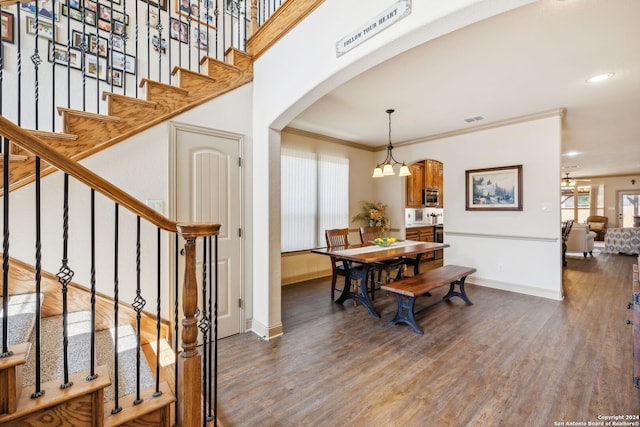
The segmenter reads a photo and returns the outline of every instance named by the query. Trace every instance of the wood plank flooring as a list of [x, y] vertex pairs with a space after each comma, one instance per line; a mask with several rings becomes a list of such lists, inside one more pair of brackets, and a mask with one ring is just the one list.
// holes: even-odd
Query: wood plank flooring
[[282, 297], [284, 336], [270, 341], [263, 341], [251, 332], [219, 341], [219, 416], [224, 426], [553, 426], [572, 421], [597, 422], [600, 415], [640, 415], [640, 391], [632, 385], [633, 361], [631, 327], [624, 323], [633, 316], [626, 308], [631, 293], [632, 263], [638, 258], [621, 255], [600, 254], [593, 258], [569, 257], [564, 273], [565, 300], [561, 302], [481, 287], [467, 284], [467, 292], [474, 305], [469, 307], [456, 297], [451, 304], [438, 302], [447, 289], [435, 290], [432, 297], [418, 300], [425, 308], [417, 318], [426, 335], [418, 336], [406, 325], [388, 325], [395, 311], [395, 299], [380, 293], [374, 304], [383, 317], [379, 320], [373, 319], [362, 306], [354, 307], [349, 301], [342, 307], [329, 301], [329, 280], [318, 280], [284, 287]]

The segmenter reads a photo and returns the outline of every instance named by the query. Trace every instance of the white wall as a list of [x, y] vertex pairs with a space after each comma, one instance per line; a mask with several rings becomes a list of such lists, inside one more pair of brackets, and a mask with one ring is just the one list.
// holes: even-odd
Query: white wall
[[[254, 216], [255, 243], [254, 250], [254, 276], [261, 279], [253, 283], [256, 300], [254, 321], [260, 335], [273, 336], [268, 330], [281, 330], [280, 301], [280, 263], [279, 242], [274, 241], [279, 230], [279, 188], [263, 177], [279, 173], [279, 159], [280, 135], [268, 129], [280, 130], [298, 114], [326, 93], [365, 70], [408, 49], [463, 26], [505, 11], [532, 2], [527, 0], [505, 2], [470, 0], [442, 0], [426, 2], [412, 2], [412, 13], [397, 24], [388, 28], [341, 57], [336, 57], [335, 43], [356, 28], [367, 17], [373, 17], [394, 3], [387, 0], [373, 0], [365, 2], [327, 0], [254, 63], [254, 121], [253, 126], [255, 167], [254, 172], [254, 202], [258, 205], [268, 207], [268, 216]], [[298, 59], [304, 54], [304, 62]]]
[[[149, 129], [83, 161], [85, 166], [141, 201], [154, 200], [162, 201], [164, 215], [170, 217], [169, 192], [169, 168], [172, 161], [169, 157], [169, 122]], [[173, 118], [171, 122], [188, 124], [245, 135], [246, 144], [251, 145], [251, 83]], [[73, 281], [88, 287], [90, 283], [90, 251], [89, 247], [90, 225], [89, 205], [90, 191], [84, 186], [70, 179], [69, 267], [76, 272]], [[42, 188], [43, 270], [56, 274], [61, 264], [62, 254], [62, 203], [63, 175], [59, 172], [43, 179]], [[34, 211], [35, 189], [32, 185], [12, 192], [10, 200], [11, 241], [10, 256], [35, 265], [35, 215]], [[97, 290], [110, 296], [113, 292], [114, 276], [113, 256], [114, 250], [114, 204], [97, 194], [97, 255]], [[135, 298], [136, 275], [135, 241], [136, 233], [135, 216], [120, 208], [119, 240], [119, 270], [120, 300], [130, 302]], [[147, 300], [146, 310], [155, 311], [156, 279], [156, 228], [142, 221], [142, 281], [143, 295]], [[249, 154], [245, 159], [244, 175], [246, 216], [243, 220], [247, 238], [243, 246], [251, 248], [251, 182], [247, 177], [252, 166], [251, 151], [246, 146], [243, 151]], [[169, 261], [168, 248], [174, 237], [162, 235], [162, 312], [165, 317], [169, 312]], [[248, 316], [251, 316], [251, 286], [244, 294], [248, 302]], [[251, 283], [251, 269], [247, 268], [244, 275], [244, 283]], [[246, 265], [251, 266], [251, 250], [245, 253]]]
[[[561, 133], [561, 116], [556, 116], [416, 144], [396, 149], [398, 157], [408, 162], [429, 158], [443, 162], [444, 176], [445, 243], [452, 245], [444, 251], [445, 263], [473, 266], [478, 270], [468, 281], [477, 284], [556, 299], [562, 298], [562, 285], [559, 190]], [[465, 170], [523, 164], [523, 211], [465, 211]], [[399, 192], [392, 189], [396, 184], [384, 182], [387, 199], [382, 200], [391, 206], [401, 206]], [[551, 207], [550, 211], [542, 211], [545, 203]]]

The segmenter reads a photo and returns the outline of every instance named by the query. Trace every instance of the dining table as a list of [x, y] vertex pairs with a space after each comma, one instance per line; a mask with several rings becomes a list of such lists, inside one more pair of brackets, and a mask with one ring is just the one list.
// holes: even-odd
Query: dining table
[[[343, 263], [346, 275], [345, 284], [339, 297], [334, 302], [342, 305], [346, 300], [351, 299], [361, 303], [373, 317], [378, 318], [382, 317], [374, 308], [368, 290], [369, 271], [378, 263], [391, 260], [402, 259], [410, 260], [414, 267], [414, 275], [419, 274], [420, 260], [424, 254], [450, 247], [444, 243], [427, 242], [407, 240], [398, 240], [390, 245], [384, 246], [369, 242], [314, 249], [310, 252], [329, 256]], [[354, 292], [350, 285], [352, 279], [359, 280], [359, 285]]]

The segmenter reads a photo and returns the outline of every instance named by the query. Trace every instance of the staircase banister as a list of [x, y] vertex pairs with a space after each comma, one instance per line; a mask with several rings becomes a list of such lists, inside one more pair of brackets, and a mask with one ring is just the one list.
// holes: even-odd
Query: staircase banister
[[[144, 219], [164, 230], [179, 233], [178, 223], [164, 216], [121, 189], [75, 161], [68, 158], [49, 146], [39, 138], [0, 115], [0, 133], [14, 143], [29, 151], [43, 160], [100, 193]], [[198, 224], [199, 236], [210, 236], [215, 235], [219, 232], [220, 224]]]

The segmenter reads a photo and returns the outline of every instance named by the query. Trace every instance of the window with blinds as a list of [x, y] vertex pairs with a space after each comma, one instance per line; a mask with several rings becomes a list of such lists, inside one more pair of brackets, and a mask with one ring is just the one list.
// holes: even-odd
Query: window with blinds
[[325, 246], [324, 229], [349, 227], [349, 159], [286, 148], [281, 150], [281, 252], [287, 252]]

